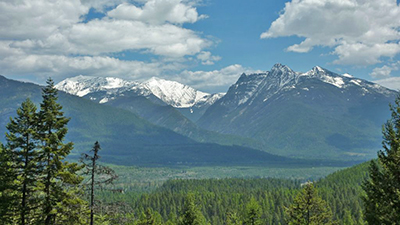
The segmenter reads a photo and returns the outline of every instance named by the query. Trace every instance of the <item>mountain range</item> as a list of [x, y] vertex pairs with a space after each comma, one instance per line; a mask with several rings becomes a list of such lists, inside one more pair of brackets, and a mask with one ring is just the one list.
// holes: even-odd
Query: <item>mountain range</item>
[[[376, 151], [380, 149], [382, 124], [390, 117], [389, 103], [393, 102], [398, 93], [368, 81], [350, 76], [337, 74], [316, 66], [306, 73], [296, 72], [284, 65], [276, 64], [270, 71], [254, 74], [242, 74], [236, 83], [232, 85], [226, 93], [208, 94], [177, 82], [154, 78], [144, 82], [129, 81], [111, 77], [103, 78], [80, 76], [64, 80], [55, 86], [60, 90], [59, 99], [67, 115], [72, 118], [70, 123], [68, 139], [75, 142], [75, 157], [79, 156], [80, 152], [90, 149], [93, 143], [97, 140], [101, 142], [107, 161], [133, 165], [198, 165], [213, 164], [258, 165], [289, 163], [304, 164], [305, 160], [322, 160], [325, 165], [327, 161], [361, 161], [375, 157]], [[41, 87], [34, 84], [16, 81], [0, 76], [0, 132], [6, 132], [5, 126], [23, 101], [28, 97], [38, 104], [41, 100]]]
[[242, 74], [236, 83], [231, 86], [226, 94], [208, 94], [177, 82], [154, 78], [144, 82], [136, 82], [113, 78], [101, 78], [80, 76], [67, 79], [57, 84], [57, 88], [68, 93], [84, 97], [96, 102], [132, 111], [153, 124], [167, 128], [200, 142], [212, 142], [222, 144], [235, 144], [260, 149], [274, 154], [298, 158], [332, 159], [368, 159], [374, 157], [380, 147], [381, 137], [381, 126], [390, 116], [388, 105], [394, 100], [397, 92], [368, 81], [345, 74], [341, 75], [317, 66], [305, 73], [297, 72], [282, 64], [276, 64], [267, 72], [255, 74]]
[[295, 157], [334, 158], [373, 158], [380, 147], [382, 125], [390, 116], [388, 104], [396, 98], [397, 92], [367, 81], [353, 77], [347, 74], [341, 75], [329, 71], [318, 66], [305, 73], [295, 72], [287, 66], [276, 64], [271, 70], [264, 73], [246, 75], [242, 74], [236, 83], [230, 87], [226, 95], [211, 106], [207, 110], [197, 123], [202, 128], [222, 133], [237, 135], [254, 139], [261, 141], [263, 145], [268, 146], [268, 151], [276, 154]]
[[[126, 110], [99, 103], [60, 91], [58, 101], [63, 107], [66, 116], [71, 118], [68, 127], [67, 141], [73, 141], [75, 147], [70, 157], [78, 158], [82, 152], [86, 152], [91, 149], [95, 141], [99, 141], [102, 148], [101, 154], [103, 161], [115, 164], [149, 166], [167, 166], [188, 165], [192, 166], [207, 165], [283, 165], [289, 162], [302, 165], [309, 163], [274, 155], [258, 150], [239, 146], [223, 145], [212, 143], [201, 143], [171, 130], [152, 124], [136, 114]], [[6, 127], [10, 117], [16, 116], [16, 111], [24, 100], [29, 98], [38, 105], [41, 101], [41, 86], [35, 84], [11, 80], [0, 75], [0, 130], [3, 134], [7, 132]], [[5, 144], [5, 137], [1, 135], [0, 140]]]

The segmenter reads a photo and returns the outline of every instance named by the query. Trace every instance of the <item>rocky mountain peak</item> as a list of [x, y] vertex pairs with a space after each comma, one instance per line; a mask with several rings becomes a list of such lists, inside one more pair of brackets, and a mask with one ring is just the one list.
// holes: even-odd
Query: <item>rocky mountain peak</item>
[[277, 73], [282, 72], [279, 74], [289, 73], [293, 73], [294, 71], [289, 67], [285, 65], [278, 63], [276, 63], [271, 69], [271, 73]]
[[222, 100], [221, 104], [234, 108], [245, 103], [248, 104], [252, 104], [255, 98], [262, 98], [262, 101], [266, 101], [276, 94], [294, 89], [300, 84], [302, 90], [312, 88], [306, 86], [313, 80], [318, 80], [340, 89], [346, 90], [349, 88], [357, 88], [361, 94], [376, 93], [387, 95], [392, 95], [391, 91], [377, 84], [372, 83], [365, 80], [359, 79], [349, 75], [340, 75], [318, 66], [313, 67], [310, 71], [303, 73], [294, 71], [287, 66], [277, 63], [271, 69], [265, 73], [251, 74], [250, 75], [242, 74], [237, 82], [232, 86], [230, 88], [226, 96]]
[[128, 92], [135, 92], [136, 95], [144, 96], [146, 97], [151, 95], [155, 96], [167, 104], [177, 108], [185, 108], [194, 106], [198, 103], [205, 104], [211, 104], [221, 97], [223, 95], [214, 95], [199, 91], [191, 87], [175, 81], [166, 80], [161, 78], [153, 77], [146, 81], [142, 82], [130, 81], [119, 78], [109, 77], [101, 77], [83, 76], [79, 76], [65, 79], [57, 84], [56, 88], [67, 93], [83, 97], [90, 94], [97, 96], [89, 98], [100, 103], [105, 103], [120, 96], [124, 96]]

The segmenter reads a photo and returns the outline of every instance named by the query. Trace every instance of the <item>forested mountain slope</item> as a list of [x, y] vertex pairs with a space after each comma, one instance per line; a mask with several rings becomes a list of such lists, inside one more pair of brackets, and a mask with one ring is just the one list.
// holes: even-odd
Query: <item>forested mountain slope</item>
[[[154, 166], [161, 165], [247, 165], [271, 165], [282, 165], [292, 161], [286, 158], [276, 156], [257, 150], [235, 146], [223, 146], [215, 144], [202, 144], [184, 136], [167, 129], [156, 126], [129, 111], [95, 103], [86, 99], [59, 92], [59, 102], [63, 107], [65, 114], [72, 119], [68, 125], [69, 130], [67, 138], [75, 143], [74, 155], [79, 157], [79, 152], [90, 150], [95, 141], [99, 141], [103, 149], [103, 160], [117, 164]], [[36, 103], [41, 102], [41, 87], [33, 84], [15, 81], [0, 76], [0, 132], [5, 134], [5, 126], [9, 121], [9, 117], [15, 115], [16, 110], [26, 98], [30, 98]], [[4, 140], [4, 136], [0, 137]]]
[[390, 116], [388, 104], [392, 102], [398, 93], [373, 83], [347, 75], [340, 75], [319, 67], [315, 67], [311, 70], [305, 73], [296, 72], [284, 65], [276, 64], [271, 70], [265, 73], [242, 75], [235, 84], [231, 86], [226, 95], [208, 108], [197, 124], [206, 129], [228, 134], [238, 135], [258, 140], [268, 147], [268, 151], [281, 155], [299, 157], [350, 159], [370, 159], [374, 157], [377, 150], [380, 146], [381, 126]]
[[[139, 210], [142, 209], [150, 208], [159, 213], [166, 220], [172, 216], [169, 214], [179, 215], [183, 206], [184, 200], [188, 193], [193, 193], [196, 197], [196, 202], [207, 219], [212, 224], [225, 224], [227, 213], [237, 213], [242, 220], [246, 215], [246, 206], [253, 196], [261, 207], [263, 224], [285, 224], [285, 208], [292, 204], [294, 198], [298, 193], [305, 181], [264, 178], [246, 179], [228, 178], [226, 179], [188, 180], [171, 180], [167, 182], [161, 187], [152, 193], [143, 195], [135, 204], [134, 208]], [[317, 188], [320, 196], [327, 202], [333, 213], [334, 219], [341, 225], [345, 219], [352, 221], [355, 224], [362, 224], [362, 204], [361, 197], [362, 193], [361, 184], [367, 177], [367, 169], [370, 163], [364, 163], [329, 175], [325, 178], [315, 182]]]

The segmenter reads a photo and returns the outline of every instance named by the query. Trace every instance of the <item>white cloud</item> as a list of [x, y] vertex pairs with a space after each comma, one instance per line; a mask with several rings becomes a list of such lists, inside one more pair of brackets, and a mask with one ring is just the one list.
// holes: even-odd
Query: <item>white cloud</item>
[[399, 31], [400, 23], [400, 9], [395, 0], [294, 0], [287, 2], [284, 9], [278, 19], [275, 20], [267, 31], [261, 34], [261, 38], [273, 38], [287, 36], [296, 36], [306, 38], [303, 42], [288, 47], [287, 50], [302, 53], [311, 51], [316, 46], [325, 46], [334, 48], [332, 53], [340, 57], [333, 63], [340, 64], [367, 65], [379, 63], [382, 57], [393, 57], [400, 52], [400, 35]]
[[212, 65], [217, 61], [221, 60], [221, 57], [219, 56], [215, 56], [210, 53], [212, 52], [206, 51], [202, 51], [197, 55], [197, 59], [201, 60], [201, 63], [204, 65]]
[[391, 78], [387, 78], [379, 80], [375, 80], [374, 82], [386, 87], [393, 90], [400, 91], [400, 77], [389, 77]]
[[1, 44], [0, 45], [0, 52], [7, 54], [0, 54], [0, 66], [3, 74], [11, 74], [15, 76], [30, 74], [37, 77], [35, 80], [43, 81], [50, 76], [57, 80], [63, 79], [69, 76], [83, 75], [102, 76], [112, 76], [136, 80], [144, 79], [147, 76], [157, 76], [164, 72], [178, 70], [182, 68], [181, 64], [169, 63], [170, 64], [156, 62], [148, 63], [137, 61], [126, 61], [107, 56], [87, 56], [71, 57], [62, 55], [32, 54], [26, 54], [21, 51], [14, 51]]
[[33, 0], [35, 1], [26, 0], [24, 1], [0, 1], [0, 38], [4, 40], [5, 39], [20, 40], [45, 38], [55, 32], [60, 28], [66, 28], [80, 21], [80, 17], [88, 12], [89, 8], [81, 4], [79, 0], [56, 0], [52, 1], [46, 0]]
[[[62, 78], [78, 74], [104, 76], [102, 75], [139, 79], [145, 76], [157, 76], [164, 73], [176, 72], [183, 69], [183, 64], [188, 56], [196, 57], [213, 44], [211, 40], [204, 38], [201, 34], [189, 29], [183, 28], [183, 23], [193, 23], [204, 17], [199, 16], [195, 7], [196, 1], [162, 0], [135, 1], [139, 7], [126, 3], [122, 0], [81, 0], [71, 0], [67, 1], [55, 0], [21, 0], [17, 1], [0, 1], [0, 64], [2, 74], [8, 75], [24, 75], [31, 74], [37, 77], [49, 76]], [[148, 57], [148, 62], [121, 60], [114, 56], [130, 51], [135, 51]], [[98, 19], [93, 19], [87, 22], [83, 21], [92, 7], [108, 16]], [[151, 60], [159, 56], [163, 59], [157, 62]], [[209, 61], [217, 61], [216, 56], [210, 56]], [[129, 14], [137, 17], [126, 18]]]
[[161, 24], [167, 22], [180, 24], [185, 23], [193, 23], [202, 17], [198, 15], [198, 13], [195, 7], [182, 3], [182, 0], [149, 0], [141, 8], [129, 3], [123, 3], [119, 5], [114, 9], [108, 12], [107, 15], [110, 17], [119, 19], [140, 21], [150, 23], [157, 24]]
[[84, 54], [91, 54], [95, 55], [104, 53], [119, 52], [125, 50], [146, 50], [154, 54], [159, 55], [173, 57], [182, 57], [186, 55], [193, 55], [201, 51], [204, 47], [208, 47], [211, 43], [207, 40], [203, 39], [197, 35], [194, 31], [170, 24], [154, 25], [149, 25], [139, 21], [130, 21], [122, 20], [105, 19], [101, 20], [93, 20], [86, 24], [76, 24], [67, 31], [63, 32], [74, 46], [73, 52]]
[[222, 70], [204, 71], [190, 71], [186, 70], [181, 73], [173, 79], [180, 82], [194, 87], [201, 90], [209, 91], [208, 89], [210, 88], [214, 90], [217, 89], [221, 91], [226, 91], [228, 87], [235, 83], [239, 77], [243, 73], [249, 73], [260, 72], [258, 71], [254, 71], [250, 69], [244, 67], [238, 64], [234, 64], [221, 69]]
[[376, 78], [385, 78], [390, 77], [392, 71], [396, 71], [399, 70], [398, 64], [400, 63], [400, 62], [396, 62], [398, 63], [394, 63], [388, 66], [389, 65], [383, 65], [385, 66], [381, 67], [374, 68], [372, 72], [370, 73], [371, 77]]

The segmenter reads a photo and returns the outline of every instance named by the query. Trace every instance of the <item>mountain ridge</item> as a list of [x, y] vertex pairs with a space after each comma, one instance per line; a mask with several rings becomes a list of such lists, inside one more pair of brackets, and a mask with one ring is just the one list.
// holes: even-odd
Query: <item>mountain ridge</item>
[[[73, 141], [75, 147], [69, 157], [78, 158], [80, 153], [91, 149], [95, 141], [99, 141], [103, 149], [102, 158], [105, 162], [126, 165], [155, 166], [200, 165], [251, 165], [276, 164], [283, 165], [287, 162], [296, 162], [302, 164], [308, 163], [270, 154], [259, 150], [238, 146], [230, 146], [197, 142], [192, 139], [162, 127], [156, 126], [129, 111], [102, 104], [98, 104], [92, 101], [60, 91], [58, 95], [58, 101], [63, 107], [62, 111], [71, 119], [68, 125], [67, 141]], [[37, 106], [41, 101], [41, 87], [35, 84], [16, 81], [0, 76], [0, 132], [4, 134], [10, 117], [15, 117], [17, 109], [26, 98], [30, 98]], [[4, 135], [0, 139], [4, 141]]]
[[197, 123], [202, 128], [222, 133], [243, 136], [263, 142], [270, 152], [281, 155], [296, 157], [309, 157], [359, 158], [370, 159], [380, 146], [381, 126], [389, 116], [388, 104], [394, 100], [397, 92], [365, 80], [346, 75], [340, 75], [317, 66], [304, 73], [295, 72], [288, 67], [281, 64], [275, 64], [271, 70], [264, 73], [252, 74], [242, 74], [236, 83], [231, 86], [226, 94], [214, 104], [209, 107]]
[[188, 86], [175, 81], [172, 81], [159, 78], [153, 77], [143, 82], [132, 81], [124, 80], [120, 78], [108, 77], [97, 77], [80, 75], [75, 77], [65, 79], [56, 84], [56, 88], [65, 92], [82, 97], [97, 92], [105, 92], [101, 98], [89, 98], [100, 103], [105, 103], [119, 96], [123, 96], [127, 92], [133, 92], [139, 96], [145, 96], [154, 95], [165, 103], [176, 108], [189, 108], [199, 104], [203, 105], [206, 104], [210, 105], [215, 102], [218, 97], [222, 96], [221, 93], [211, 94], [200, 91]]

